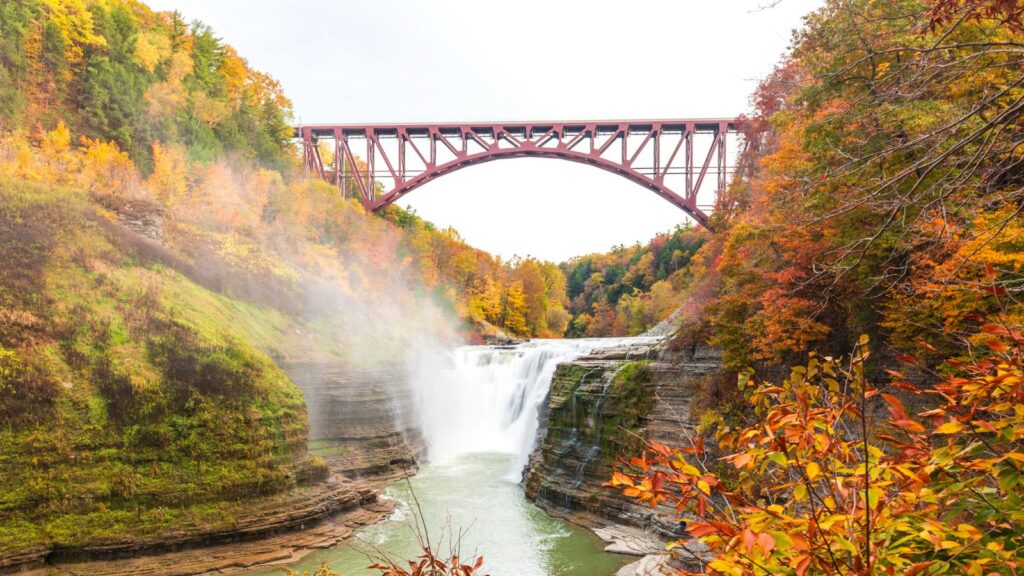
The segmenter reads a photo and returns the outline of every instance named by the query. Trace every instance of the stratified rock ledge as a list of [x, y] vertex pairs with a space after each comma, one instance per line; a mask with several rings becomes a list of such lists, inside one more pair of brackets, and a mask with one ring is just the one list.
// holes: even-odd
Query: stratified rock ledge
[[[204, 574], [236, 574], [258, 567], [293, 563], [314, 550], [330, 547], [351, 536], [356, 529], [384, 518], [393, 511], [395, 504], [391, 499], [380, 499], [368, 484], [332, 476], [326, 483], [298, 489], [267, 502], [253, 503], [259, 511], [236, 522], [234, 526], [207, 530], [198, 527], [194, 530], [184, 529], [163, 535], [160, 539], [128, 539], [99, 543], [78, 549], [45, 551], [31, 562], [36, 568], [17, 573], [24, 576], [83, 574], [106, 576], [146, 575], [153, 576], [184, 576]], [[9, 572], [18, 567], [7, 566]]]

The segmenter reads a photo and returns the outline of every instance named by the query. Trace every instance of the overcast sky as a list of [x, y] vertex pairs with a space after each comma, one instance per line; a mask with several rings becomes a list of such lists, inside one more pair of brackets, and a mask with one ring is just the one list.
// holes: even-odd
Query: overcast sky
[[[323, 123], [613, 119], [731, 117], [749, 110], [749, 94], [784, 54], [802, 16], [820, 4], [820, 0], [784, 0], [775, 7], [763, 9], [769, 0], [692, 1], [518, 0], [506, 2], [471, 0], [293, 0], [148, 0], [155, 10], [179, 10], [185, 18], [205, 21], [255, 67], [280, 79], [301, 123]], [[440, 226], [454, 225], [470, 243], [503, 256], [530, 255], [557, 261], [647, 239], [688, 220], [684, 213], [642, 187], [592, 167], [551, 159], [514, 159], [468, 167], [427, 184], [399, 201]]]

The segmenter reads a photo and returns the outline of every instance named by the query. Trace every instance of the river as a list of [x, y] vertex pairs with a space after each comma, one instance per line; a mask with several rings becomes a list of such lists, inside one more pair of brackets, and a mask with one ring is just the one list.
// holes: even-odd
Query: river
[[[495, 576], [609, 576], [632, 558], [605, 553], [594, 535], [561, 519], [553, 518], [526, 499], [519, 480], [536, 441], [539, 408], [544, 404], [555, 366], [599, 348], [624, 344], [637, 339], [584, 339], [580, 340], [536, 340], [513, 346], [496, 347], [476, 346], [459, 348], [439, 357], [427, 358], [416, 372], [419, 416], [428, 447], [428, 460], [414, 477], [388, 487], [384, 494], [399, 501], [396, 511], [387, 521], [359, 530], [355, 538], [308, 557], [297, 567], [312, 572], [322, 561], [344, 576], [376, 573], [367, 569], [371, 557], [384, 553], [396, 558], [414, 558], [419, 550], [414, 526], [417, 500], [428, 534], [434, 542], [443, 537], [447, 546], [452, 534], [458, 535], [463, 559], [482, 553], [485, 559], [483, 572]], [[281, 574], [279, 570], [263, 574]]]

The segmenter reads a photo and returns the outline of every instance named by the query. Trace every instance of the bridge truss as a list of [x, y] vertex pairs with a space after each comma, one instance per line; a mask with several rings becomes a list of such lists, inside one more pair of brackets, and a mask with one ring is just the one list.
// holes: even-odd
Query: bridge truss
[[544, 157], [561, 159], [594, 166], [624, 177], [652, 191], [693, 217], [701, 225], [707, 227], [709, 202], [699, 203], [701, 196], [707, 201], [709, 184], [715, 186], [711, 193], [725, 189], [730, 170], [726, 135], [739, 132], [740, 119], [680, 119], [672, 120], [358, 125], [313, 125], [297, 127], [295, 136], [302, 139], [304, 164], [312, 173], [346, 191], [354, 191], [367, 210], [378, 211], [426, 183], [467, 166], [505, 158]]

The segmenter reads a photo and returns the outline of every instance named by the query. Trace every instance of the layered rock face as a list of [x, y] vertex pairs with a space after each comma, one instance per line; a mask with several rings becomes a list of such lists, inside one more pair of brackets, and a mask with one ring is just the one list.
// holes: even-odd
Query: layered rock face
[[565, 515], [577, 522], [591, 527], [620, 524], [651, 530], [665, 538], [678, 537], [677, 527], [669, 510], [653, 510], [637, 505], [614, 490], [601, 486], [611, 477], [611, 466], [617, 456], [638, 454], [645, 440], [654, 440], [673, 446], [686, 445], [693, 430], [690, 414], [692, 394], [720, 371], [720, 355], [702, 347], [673, 353], [653, 345], [600, 350], [593, 354], [559, 366], [553, 378], [547, 409], [541, 414], [540, 443], [532, 455], [525, 481], [527, 497], [551, 513]]
[[[293, 471], [298, 487], [284, 493], [239, 504], [238, 514], [222, 525], [203, 521], [158, 540], [144, 537], [104, 541], [81, 549], [50, 551], [46, 561], [75, 572], [111, 576], [138, 574], [173, 576], [203, 573], [240, 573], [254, 567], [290, 563], [315, 549], [330, 547], [350, 536], [360, 526], [377, 521], [392, 511], [393, 501], [377, 499], [376, 487], [414, 473], [425, 446], [415, 411], [415, 396], [406, 373], [397, 366], [365, 371], [334, 364], [297, 364], [282, 366], [303, 393], [308, 412], [310, 453], [325, 460]], [[0, 574], [17, 566], [41, 565], [45, 549], [28, 558], [0, 558]]]
[[361, 370], [335, 365], [306, 363], [285, 366], [285, 370], [302, 391], [306, 402], [310, 427], [310, 453], [323, 458], [332, 472], [351, 478], [364, 478], [375, 482], [384, 482], [413, 474], [417, 469], [417, 461], [425, 450], [425, 444], [415, 412], [415, 396], [405, 369], [395, 366], [369, 370]]
[[[17, 572], [23, 576], [48, 576], [52, 574], [90, 574], [94, 576], [191, 576], [197, 574], [240, 574], [257, 567], [290, 564], [313, 550], [331, 547], [351, 536], [359, 527], [376, 522], [393, 511], [394, 501], [378, 500], [376, 492], [365, 482], [333, 476], [323, 482], [302, 487], [281, 495], [255, 502], [250, 513], [222, 526], [213, 526], [201, 523], [167, 535], [159, 541], [143, 538], [101, 542], [79, 550], [57, 551], [46, 558], [46, 567]], [[0, 573], [6, 573], [4, 565], [0, 561]]]

